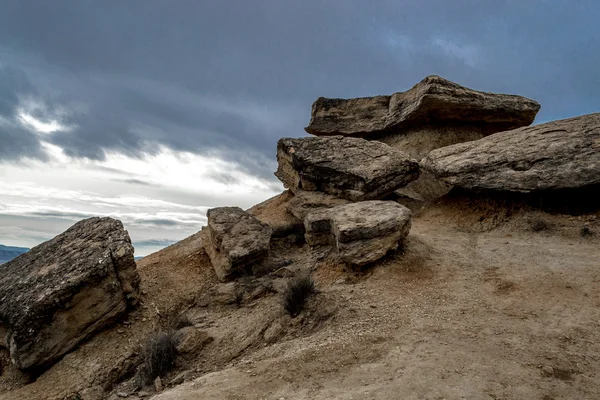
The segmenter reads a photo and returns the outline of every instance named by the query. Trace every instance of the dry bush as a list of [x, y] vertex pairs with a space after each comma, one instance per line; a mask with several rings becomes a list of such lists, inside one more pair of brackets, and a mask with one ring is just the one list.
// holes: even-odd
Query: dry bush
[[305, 274], [291, 280], [282, 294], [283, 298], [282, 301], [285, 311], [293, 318], [300, 314], [304, 308], [306, 301], [311, 295], [315, 293], [315, 286], [311, 274]]
[[158, 376], [163, 376], [171, 370], [177, 357], [176, 344], [174, 336], [174, 331], [170, 330], [153, 333], [148, 339], [143, 351], [144, 362], [140, 371], [139, 379], [141, 386], [151, 384]]

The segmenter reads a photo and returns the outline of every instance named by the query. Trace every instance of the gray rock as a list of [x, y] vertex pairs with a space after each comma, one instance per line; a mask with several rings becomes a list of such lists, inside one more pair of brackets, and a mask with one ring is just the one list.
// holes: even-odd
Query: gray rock
[[321, 97], [313, 103], [310, 124], [304, 129], [309, 133], [320, 136], [341, 135], [360, 137], [376, 136], [419, 125], [449, 125], [453, 123], [478, 125], [490, 133], [511, 129], [531, 124], [540, 108], [539, 103], [521, 96], [489, 93], [472, 90], [437, 76], [428, 76], [408, 91], [395, 93], [390, 96], [380, 96], [350, 99], [330, 99]]
[[21, 369], [37, 366], [47, 366], [98, 330], [104, 328], [125, 312], [128, 305], [137, 303], [140, 279], [137, 272], [130, 237], [120, 221], [109, 218], [91, 218], [79, 222], [53, 239], [33, 248], [28, 252], [3, 265], [0, 280], [0, 345], [9, 348], [12, 362]]
[[337, 197], [320, 192], [312, 191], [296, 190], [296, 194], [287, 202], [287, 210], [295, 217], [301, 221], [303, 221], [308, 214], [318, 210], [331, 208], [339, 205], [348, 204], [349, 200]]
[[432, 151], [421, 163], [438, 178], [450, 184], [469, 189], [520, 192], [529, 192], [579, 188], [600, 183], [600, 113], [597, 113], [498, 133], [476, 141], [454, 145]]
[[272, 232], [272, 228], [247, 212], [238, 207], [221, 207], [208, 210], [207, 214], [208, 220], [208, 226], [202, 229], [203, 246], [219, 279], [224, 281], [232, 277], [235, 273], [262, 263], [267, 260], [269, 253], [269, 248]]
[[278, 168], [275, 174], [290, 190], [296, 193], [298, 190], [319, 191], [339, 197], [354, 201], [380, 198], [416, 179], [419, 174], [418, 163], [405, 153], [377, 141], [369, 141], [358, 138], [346, 138], [339, 136], [318, 138], [310, 137], [294, 139], [286, 138], [279, 140], [277, 152]]
[[397, 248], [399, 244], [409, 233], [411, 224], [411, 210], [395, 202], [374, 200], [338, 206], [327, 210], [321, 210], [308, 214], [305, 220], [306, 240], [312, 246], [318, 246], [329, 245], [334, 247], [339, 258], [348, 264], [355, 266], [362, 266], [376, 261]]

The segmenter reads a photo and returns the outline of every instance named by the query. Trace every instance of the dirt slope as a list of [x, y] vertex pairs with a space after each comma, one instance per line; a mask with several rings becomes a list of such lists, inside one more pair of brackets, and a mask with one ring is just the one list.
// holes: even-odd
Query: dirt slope
[[[91, 399], [85, 389], [100, 385], [98, 398], [118, 399], [140, 361], [140, 345], [172, 310], [184, 309], [196, 327], [214, 339], [197, 354], [179, 359], [175, 370], [163, 379], [166, 390], [151, 397], [155, 400], [220, 399], [595, 399], [600, 398], [600, 292], [600, 217], [599, 213], [578, 217], [554, 215], [506, 204], [449, 197], [417, 213], [404, 251], [386, 258], [382, 264], [358, 274], [333, 263], [314, 264], [318, 292], [302, 315], [292, 320], [283, 312], [277, 292], [286, 279], [274, 277], [260, 282], [243, 281], [247, 286], [241, 306], [235, 305], [235, 288], [242, 285], [217, 283], [196, 235], [138, 262], [144, 294], [143, 306], [116, 328], [100, 333], [31, 384], [22, 386], [12, 370], [0, 375], [0, 399]], [[311, 264], [307, 249], [279, 243], [277, 250], [297, 263]], [[6, 393], [8, 377], [12, 377], [13, 390]], [[127, 397], [137, 399], [139, 391]]]

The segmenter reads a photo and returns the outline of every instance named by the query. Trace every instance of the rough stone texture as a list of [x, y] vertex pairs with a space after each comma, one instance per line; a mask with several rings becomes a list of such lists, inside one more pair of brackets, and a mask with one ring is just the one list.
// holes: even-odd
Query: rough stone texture
[[208, 210], [207, 214], [208, 220], [208, 226], [203, 229], [203, 246], [209, 257], [219, 279], [223, 281], [232, 277], [235, 273], [264, 262], [268, 258], [270, 241], [273, 229], [247, 212], [238, 207], [220, 207]]
[[539, 103], [521, 96], [489, 93], [472, 90], [437, 76], [428, 76], [408, 91], [395, 93], [390, 96], [380, 96], [350, 99], [330, 99], [321, 97], [313, 103], [310, 124], [304, 129], [309, 133], [320, 136], [341, 135], [360, 137], [376, 136], [419, 125], [434, 125], [438, 124], [449, 125], [453, 123], [463, 124], [467, 123], [483, 125], [491, 133], [525, 126], [532, 123], [540, 107]]
[[395, 250], [399, 244], [409, 233], [411, 224], [411, 210], [395, 202], [374, 200], [338, 206], [330, 209], [316, 211], [307, 215], [305, 220], [306, 240], [312, 246], [330, 245], [335, 247], [336, 252], [341, 260], [353, 266], [361, 266], [369, 264], [381, 258], [390, 251]]
[[299, 190], [319, 191], [354, 201], [358, 201], [379, 198], [418, 178], [419, 172], [418, 163], [403, 152], [376, 141], [369, 141], [362, 139], [336, 136], [319, 138], [311, 137], [294, 139], [286, 138], [279, 140], [277, 154], [278, 168], [275, 174], [293, 193]]
[[9, 349], [12, 362], [21, 369], [49, 365], [96, 331], [106, 326], [126, 311], [128, 304], [135, 304], [137, 300], [140, 280], [137, 272], [130, 237], [120, 221], [109, 218], [91, 218], [79, 222], [60, 235], [32, 249], [28, 252], [3, 265], [0, 280], [0, 345]]
[[320, 192], [297, 190], [295, 196], [292, 197], [287, 204], [287, 210], [295, 217], [301, 221], [303, 221], [308, 214], [317, 210], [328, 209], [339, 205], [348, 204], [349, 200], [337, 197]]
[[487, 137], [474, 142], [458, 144], [433, 151], [422, 162], [423, 166], [437, 177], [450, 184], [468, 189], [522, 192], [529, 192], [579, 188], [600, 183], [600, 113], [597, 113], [499, 133]]
[[295, 199], [294, 193], [288, 190], [282, 193], [254, 206], [246, 211], [254, 216], [262, 222], [269, 225], [274, 229], [272, 235], [275, 239], [292, 235], [296, 235], [302, 237], [304, 233], [304, 228], [302, 218], [299, 219], [293, 214], [288, 211], [289, 204]]

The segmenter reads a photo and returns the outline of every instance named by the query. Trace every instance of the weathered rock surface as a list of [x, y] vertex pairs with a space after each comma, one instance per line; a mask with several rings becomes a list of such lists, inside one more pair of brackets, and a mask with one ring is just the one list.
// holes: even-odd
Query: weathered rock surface
[[491, 133], [515, 128], [531, 124], [540, 108], [539, 103], [521, 96], [489, 93], [472, 90], [437, 76], [428, 76], [408, 91], [395, 93], [390, 96], [380, 96], [350, 99], [330, 99], [321, 97], [313, 103], [310, 124], [304, 129], [309, 133], [320, 136], [339, 135], [362, 137], [380, 135], [419, 125], [464, 123], [479, 124]]
[[268, 258], [270, 241], [273, 229], [247, 212], [238, 207], [220, 207], [208, 210], [207, 214], [208, 220], [208, 226], [203, 229], [203, 245], [220, 280], [226, 280], [236, 273], [263, 262]]
[[287, 204], [287, 210], [295, 217], [301, 221], [303, 221], [308, 214], [317, 210], [328, 209], [339, 205], [348, 204], [349, 200], [326, 194], [321, 192], [297, 190], [295, 195], [291, 198]]
[[137, 272], [130, 237], [120, 221], [109, 218], [91, 218], [79, 222], [60, 235], [32, 249], [28, 252], [3, 265], [0, 280], [0, 346], [8, 347], [12, 362], [21, 369], [49, 365], [96, 331], [106, 326], [126, 311], [128, 305], [137, 302], [140, 279]]
[[419, 174], [418, 163], [405, 153], [379, 142], [355, 138], [337, 136], [317, 138], [309, 137], [296, 139], [286, 138], [279, 140], [277, 154], [278, 168], [275, 174], [293, 193], [299, 190], [318, 191], [354, 201], [358, 201], [379, 198], [416, 179]]
[[423, 166], [437, 177], [450, 184], [468, 189], [525, 192], [580, 188], [591, 185], [600, 184], [600, 113], [597, 113], [498, 133], [473, 142], [458, 144], [432, 151], [422, 162]]
[[390, 251], [395, 250], [399, 244], [409, 233], [411, 224], [411, 210], [395, 202], [374, 200], [343, 205], [329, 209], [316, 211], [307, 215], [305, 220], [306, 240], [312, 246], [330, 245], [334, 247], [340, 259], [353, 266], [362, 266], [373, 262], [381, 258]]

